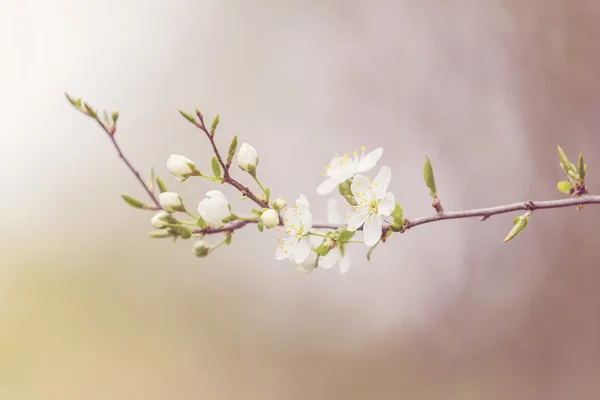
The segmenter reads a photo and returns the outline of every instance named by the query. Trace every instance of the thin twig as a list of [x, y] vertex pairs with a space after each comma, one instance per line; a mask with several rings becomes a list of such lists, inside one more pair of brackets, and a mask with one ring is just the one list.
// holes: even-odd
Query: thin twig
[[[455, 211], [445, 212], [441, 215], [424, 216], [411, 219], [405, 219], [403, 232], [419, 225], [446, 220], [474, 218], [481, 217], [481, 220], [486, 220], [492, 216], [521, 210], [530, 211], [570, 207], [588, 204], [600, 204], [600, 196], [596, 195], [586, 195], [581, 197], [547, 201], [528, 201], [493, 207], [460, 211]], [[194, 231], [194, 233], [207, 235], [225, 232], [232, 232], [249, 224], [257, 223], [259, 221], [254, 220], [250, 221], [235, 221], [220, 228], [208, 228]], [[346, 225], [322, 223], [314, 223], [312, 229], [319, 229], [334, 230], [345, 227]], [[389, 229], [389, 224], [384, 224], [382, 228], [383, 233]], [[362, 230], [361, 226], [358, 230]]]
[[105, 132], [111, 141], [114, 147], [117, 152], [120, 159], [125, 163], [128, 168], [135, 176], [153, 202], [154, 204], [154, 209], [160, 210], [162, 208], [156, 196], [148, 187], [137, 170], [133, 166], [121, 150], [114, 136], [116, 129], [113, 124], [113, 129], [109, 129], [99, 118], [94, 118]]
[[223, 170], [223, 176], [222, 181], [229, 184], [234, 187], [244, 195], [244, 196], [249, 198], [262, 208], [270, 208], [267, 202], [257, 197], [250, 189], [231, 177], [229, 172], [230, 168], [230, 163], [225, 164], [217, 147], [213, 136], [207, 128], [204, 122], [203, 115], [198, 109], [196, 113], [199, 119], [199, 123], [194, 124], [205, 133], [210, 142], [216, 157]]

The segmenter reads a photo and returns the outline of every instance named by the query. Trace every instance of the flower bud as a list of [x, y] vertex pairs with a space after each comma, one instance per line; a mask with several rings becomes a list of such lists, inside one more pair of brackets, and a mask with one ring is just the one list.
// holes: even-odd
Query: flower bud
[[240, 148], [237, 154], [237, 160], [239, 168], [245, 171], [251, 171], [256, 169], [258, 162], [258, 157], [257, 152], [254, 147], [246, 143], [243, 143]]
[[230, 206], [224, 194], [219, 191], [214, 190], [206, 193], [207, 197], [200, 201], [198, 208], [198, 212], [209, 227], [220, 227], [224, 225], [223, 220], [231, 215]]
[[279, 211], [283, 209], [286, 205], [286, 201], [284, 199], [280, 198], [278, 198], [272, 203], [272, 207], [277, 211]]
[[266, 228], [269, 229], [273, 228], [279, 225], [279, 215], [275, 210], [271, 209], [268, 209], [263, 212], [261, 216], [261, 220]]
[[162, 229], [166, 228], [169, 223], [175, 221], [168, 221], [172, 219], [169, 213], [165, 211], [160, 211], [154, 215], [151, 219], [151, 223], [154, 228], [158, 229]]
[[183, 205], [182, 197], [178, 194], [173, 192], [165, 192], [159, 194], [159, 201], [163, 209], [168, 212], [185, 211], [185, 207]]
[[193, 246], [193, 250], [194, 254], [198, 257], [204, 257], [208, 255], [213, 249], [209, 244], [202, 240], [198, 240]]
[[196, 169], [194, 162], [184, 156], [180, 155], [172, 154], [167, 161], [167, 167], [172, 174], [181, 181], [186, 179], [193, 174]]

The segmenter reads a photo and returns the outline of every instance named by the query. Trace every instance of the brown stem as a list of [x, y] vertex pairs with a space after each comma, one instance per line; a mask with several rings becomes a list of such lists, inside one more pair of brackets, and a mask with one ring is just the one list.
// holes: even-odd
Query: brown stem
[[[581, 197], [547, 201], [528, 201], [493, 207], [460, 211], [445, 212], [441, 215], [434, 215], [405, 220], [405, 226], [403, 231], [425, 224], [444, 220], [461, 219], [480, 217], [482, 221], [496, 215], [523, 210], [524, 211], [529, 211], [570, 207], [588, 204], [600, 204], [600, 196], [596, 195], [586, 195]], [[257, 223], [258, 221], [253, 220], [251, 221], [235, 221], [221, 228], [210, 228], [195, 231], [194, 233], [210, 234], [224, 232], [232, 232], [249, 224]], [[314, 223], [312, 229], [321, 229], [334, 230], [345, 227], [346, 225], [322, 223]], [[389, 224], [384, 224], [382, 228], [384, 232], [389, 230]], [[361, 226], [358, 230], [362, 230]]]
[[204, 132], [210, 142], [216, 157], [223, 170], [223, 182], [229, 184], [234, 187], [244, 195], [244, 196], [249, 198], [262, 208], [270, 208], [267, 202], [258, 198], [250, 189], [231, 177], [229, 173], [230, 167], [229, 163], [225, 164], [217, 147], [213, 136], [206, 127], [202, 114], [198, 109], [196, 112], [200, 122], [195, 125]]
[[116, 129], [115, 125], [109, 128], [99, 118], [95, 118], [95, 119], [108, 136], [117, 152], [119, 157], [126, 165], [130, 171], [134, 174], [136, 178], [143, 187], [146, 192], [154, 204], [154, 209], [158, 210], [162, 209], [162, 208], [156, 196], [148, 187], [137, 170], [133, 166], [121, 150], [114, 136]]

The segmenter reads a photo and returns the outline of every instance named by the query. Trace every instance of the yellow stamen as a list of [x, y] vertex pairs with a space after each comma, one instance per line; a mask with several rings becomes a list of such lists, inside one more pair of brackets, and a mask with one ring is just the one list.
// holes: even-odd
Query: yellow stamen
[[358, 155], [358, 151], [354, 150], [353, 155], [356, 156]]
[[366, 150], [366, 146], [362, 145], [364, 146], [361, 146], [361, 150], [364, 152]]

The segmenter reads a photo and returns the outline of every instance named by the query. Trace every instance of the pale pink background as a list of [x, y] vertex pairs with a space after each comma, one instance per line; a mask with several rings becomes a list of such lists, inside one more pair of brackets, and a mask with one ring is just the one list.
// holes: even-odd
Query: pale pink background
[[594, 399], [600, 397], [600, 284], [598, 208], [589, 205], [581, 214], [571, 209], [535, 213], [527, 230], [512, 243], [502, 244], [513, 216], [498, 216], [485, 222], [453, 221], [419, 227], [381, 247], [367, 264], [364, 247], [353, 248], [354, 266], [345, 277], [333, 269], [299, 277], [288, 263], [274, 261], [276, 233], [257, 234], [253, 229], [234, 235], [233, 245], [202, 261], [193, 257], [190, 243], [149, 240], [149, 214], [128, 209], [118, 195], [144, 196], [99, 129], [69, 107], [62, 92], [82, 96], [96, 107], [121, 110], [118, 139], [135, 164], [145, 173], [150, 165], [193, 205], [213, 186], [199, 180], [177, 185], [163, 165], [170, 153], [184, 154], [209, 170], [207, 142], [176, 111], [201, 107], [207, 115], [221, 114], [218, 143], [225, 148], [234, 133], [259, 149], [261, 175], [274, 194], [292, 200], [302, 193], [308, 196], [317, 218], [324, 219], [326, 199], [315, 194], [321, 170], [335, 152], [351, 151], [361, 145], [385, 147], [382, 164], [393, 168], [392, 188], [408, 217], [432, 213], [421, 173], [424, 154], [432, 159], [443, 204], [450, 210], [496, 205], [520, 200], [560, 198], [555, 185], [561, 177], [555, 146], [560, 143], [572, 158], [583, 150], [589, 167], [588, 181], [593, 193], [600, 187], [600, 3], [591, 0], [385, 1], [147, 1], [3, 0], [0, 4], [1, 208], [0, 351], [0, 397], [4, 399], [332, 399], [396, 398], [429, 399]]

